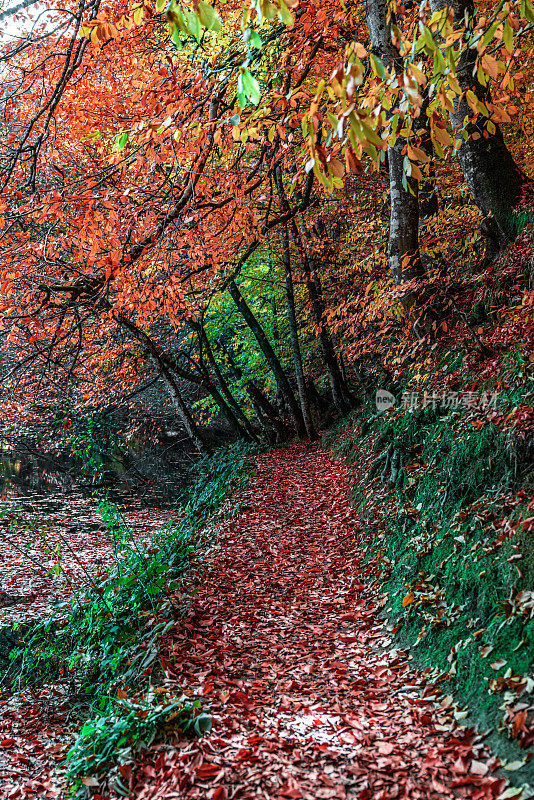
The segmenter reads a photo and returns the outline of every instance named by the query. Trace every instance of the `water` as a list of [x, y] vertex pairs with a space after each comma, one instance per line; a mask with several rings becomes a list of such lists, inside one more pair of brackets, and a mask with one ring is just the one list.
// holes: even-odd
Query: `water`
[[142, 550], [151, 537], [177, 516], [175, 498], [155, 482], [140, 492], [124, 484], [96, 487], [88, 481], [76, 484], [68, 474], [34, 469], [21, 479], [21, 470], [14, 461], [10, 463], [10, 476], [4, 469], [4, 483], [0, 503], [0, 627], [47, 617], [61, 606], [80, 589], [86, 588], [105, 575], [108, 566], [116, 556], [114, 540], [99, 511], [99, 504], [105, 499], [117, 507], [128, 537]]

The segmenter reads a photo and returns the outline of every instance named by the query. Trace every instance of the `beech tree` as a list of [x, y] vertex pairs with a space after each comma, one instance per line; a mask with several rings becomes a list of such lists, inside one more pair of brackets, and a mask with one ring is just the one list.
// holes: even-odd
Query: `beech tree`
[[[81, 406], [100, 402], [158, 374], [196, 448], [205, 449], [197, 409], [187, 407], [181, 385], [194, 385], [239, 437], [314, 435], [327, 390], [338, 414], [349, 410], [354, 400], [350, 382], [359, 377], [351, 354], [366, 351], [369, 330], [392, 342], [428, 335], [427, 308], [434, 292], [435, 254], [421, 235], [418, 195], [437, 188], [458, 160], [487, 229], [500, 245], [516, 231], [515, 215], [531, 186], [506, 145], [501, 126], [512, 125], [532, 100], [518, 97], [534, 15], [529, 2], [512, 2], [478, 15], [470, 6], [390, 7], [380, 0], [347, 8], [336, 0], [316, 5], [259, 0], [251, 10], [237, 3], [184, 5], [114, 0], [103, 7], [93, 0], [46, 12], [20, 41], [2, 46], [4, 139], [0, 167], [3, 189], [0, 282], [6, 355], [5, 390], [30, 403], [29, 385], [38, 385]], [[276, 265], [276, 316], [282, 308], [290, 349], [267, 330], [263, 302], [249, 296], [246, 273], [253, 259], [266, 252]], [[210, 310], [229, 296], [255, 366], [230, 367], [231, 349], [210, 338]], [[381, 270], [384, 236], [387, 248], [393, 287]], [[442, 276], [440, 288], [445, 306], [453, 302]], [[354, 267], [371, 255], [373, 267]], [[385, 225], [384, 194], [390, 207]], [[434, 318], [430, 328], [448, 324]]]

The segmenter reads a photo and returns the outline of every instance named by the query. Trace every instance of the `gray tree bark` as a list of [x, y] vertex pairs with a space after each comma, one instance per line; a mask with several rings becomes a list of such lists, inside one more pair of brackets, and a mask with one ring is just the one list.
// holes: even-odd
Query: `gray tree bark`
[[[483, 136], [486, 120], [479, 115], [477, 122], [467, 126], [468, 139], [464, 140], [458, 152], [458, 159], [467, 185], [474, 201], [485, 216], [493, 220], [495, 231], [501, 246], [512, 240], [516, 232], [513, 220], [513, 213], [525, 185], [530, 181], [515, 162], [506, 144], [501, 129], [496, 125], [495, 134]], [[454, 102], [454, 110], [449, 113], [450, 122], [456, 133], [463, 130], [465, 116], [471, 118], [473, 113], [465, 97], [465, 92], [470, 89], [482, 101], [489, 100], [489, 94], [473, 74], [476, 64], [477, 50], [466, 47], [460, 57], [457, 69], [457, 77], [463, 95]], [[474, 20], [475, 10], [473, 0], [430, 0], [432, 13], [450, 7], [459, 25], [467, 19], [468, 25]], [[476, 132], [480, 138], [472, 138]]]
[[[418, 181], [412, 178], [406, 178], [406, 189], [403, 183], [403, 168], [404, 156], [401, 152], [407, 142], [400, 136], [393, 146], [389, 146], [387, 151], [390, 188], [390, 226], [388, 248], [389, 264], [394, 281], [397, 286], [416, 277], [424, 275], [424, 269], [420, 257], [418, 231], [419, 222]], [[366, 16], [370, 37], [370, 51], [379, 57], [388, 69], [394, 69], [401, 75], [403, 64], [399, 52], [392, 42], [387, 0], [367, 0]], [[403, 298], [403, 304], [406, 310], [410, 310], [417, 301], [417, 293], [408, 291]]]

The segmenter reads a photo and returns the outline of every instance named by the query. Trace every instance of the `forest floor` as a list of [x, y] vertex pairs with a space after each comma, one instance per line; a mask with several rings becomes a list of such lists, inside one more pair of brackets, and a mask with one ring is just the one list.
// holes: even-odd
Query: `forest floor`
[[[214, 721], [211, 733], [200, 739], [178, 737], [150, 747], [135, 763], [119, 767], [121, 780], [136, 800], [175, 799], [244, 800], [251, 798], [322, 800], [389, 800], [395, 798], [430, 800], [501, 798], [518, 796], [496, 772], [501, 764], [475, 731], [458, 727], [451, 697], [444, 697], [411, 666], [409, 654], [394, 649], [390, 631], [379, 614], [383, 601], [365, 563], [357, 516], [348, 499], [351, 472], [319, 447], [299, 444], [259, 455], [238, 512], [221, 526], [219, 538], [207, 554], [187, 610], [161, 643], [161, 658], [168, 690], [200, 697]], [[12, 756], [12, 769], [20, 761], [20, 772], [0, 787], [0, 798], [62, 797], [52, 764], [64, 751], [64, 715], [47, 715], [35, 697], [28, 698], [27, 711], [0, 719], [0, 746]], [[47, 764], [39, 775], [33, 751], [47, 741]], [[92, 783], [91, 797], [107, 797], [107, 791]]]
[[350, 472], [322, 449], [301, 444], [259, 455], [241, 510], [226, 526], [205, 564], [206, 570], [185, 619], [170, 632], [162, 647], [167, 684], [182, 687], [188, 696], [200, 695], [213, 716], [213, 731], [206, 738], [154, 747], [135, 768], [122, 768], [122, 779], [138, 800], [165, 798], [210, 798], [214, 800], [264, 798], [319, 800], [330, 798], [362, 800], [480, 798], [515, 797], [504, 780], [493, 775], [500, 765], [475, 732], [456, 726], [451, 698], [440, 696], [411, 666], [406, 652], [392, 650], [391, 637], [379, 615], [381, 598], [367, 582], [357, 517], [348, 500]]

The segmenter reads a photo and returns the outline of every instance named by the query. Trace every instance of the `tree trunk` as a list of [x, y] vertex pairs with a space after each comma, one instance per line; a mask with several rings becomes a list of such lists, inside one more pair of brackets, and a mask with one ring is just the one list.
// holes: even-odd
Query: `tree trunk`
[[241, 294], [234, 280], [231, 280], [228, 286], [229, 291], [237, 307], [254, 336], [275, 378], [279, 390], [283, 396], [288, 407], [296, 430], [299, 436], [305, 435], [306, 431], [301, 411], [287, 377], [276, 354], [262, 328]]
[[272, 404], [250, 379], [246, 385], [246, 389], [260, 423], [264, 425], [262, 415], [266, 418], [271, 426], [276, 430], [279, 440], [284, 440], [288, 438], [288, 430], [278, 415], [276, 408]]
[[165, 358], [151, 338], [134, 323], [122, 315], [116, 315], [115, 320], [120, 328], [143, 347], [164, 383], [170, 397], [172, 405], [179, 417], [192, 443], [201, 454], [209, 454], [209, 448], [198, 428], [180, 392]]
[[[516, 235], [513, 214], [524, 187], [530, 181], [515, 162], [505, 143], [502, 132], [497, 124], [494, 134], [488, 135], [485, 126], [486, 119], [479, 115], [476, 124], [470, 123], [467, 128], [468, 138], [462, 142], [458, 152], [458, 159], [467, 185], [474, 201], [485, 216], [492, 218], [497, 237], [502, 247]], [[463, 94], [453, 102], [454, 110], [449, 113], [450, 122], [457, 135], [463, 131], [465, 117], [471, 118], [473, 114], [465, 96], [469, 89], [484, 103], [490, 99], [488, 90], [481, 86], [473, 72], [477, 56], [477, 49], [465, 47], [460, 57], [457, 68], [457, 79]], [[448, 7], [452, 9], [459, 26], [463, 25], [465, 16], [470, 21], [474, 16], [474, 6], [472, 0], [457, 0], [451, 3], [446, 0], [431, 0], [431, 11], [436, 12]], [[475, 132], [480, 138], [472, 138]]]
[[[418, 181], [404, 176], [404, 157], [402, 150], [405, 145], [405, 141], [399, 138], [393, 147], [388, 147], [388, 159], [390, 190], [390, 224], [388, 248], [389, 263], [394, 281], [397, 286], [415, 277], [424, 275], [424, 271], [420, 257], [418, 233], [419, 223]], [[403, 306], [410, 308], [414, 303], [413, 292], [409, 292], [403, 298]], [[406, 183], [407, 189], [403, 185], [403, 176]]]
[[[418, 180], [404, 176], [404, 156], [402, 151], [407, 143], [400, 135], [394, 145], [389, 147], [387, 152], [390, 189], [390, 226], [388, 248], [389, 264], [394, 281], [397, 286], [424, 273], [419, 250], [418, 227], [419, 223]], [[392, 42], [387, 0], [368, 0], [366, 8], [366, 16], [370, 37], [370, 51], [381, 59], [388, 69], [394, 69], [398, 74], [402, 74], [403, 64], [399, 52]], [[406, 310], [411, 310], [416, 301], [415, 292], [410, 291], [401, 299]]]
[[195, 323], [193, 325], [202, 341], [202, 346], [206, 353], [210, 365], [216, 380], [227, 405], [239, 427], [239, 436], [250, 441], [259, 441], [251, 426], [249, 420], [239, 405], [232, 393], [217, 363], [205, 331], [202, 325]]
[[[352, 400], [339, 368], [333, 344], [326, 324], [321, 286], [318, 277], [313, 275], [310, 262], [298, 228], [294, 219], [291, 219], [291, 229], [294, 240], [299, 253], [309, 295], [316, 324], [319, 331], [319, 339], [324, 363], [326, 368], [335, 407], [342, 413], [346, 413], [352, 406]], [[275, 178], [277, 189], [283, 212], [287, 211], [289, 207], [283, 184], [281, 168], [277, 167]]]
[[196, 424], [182, 396], [174, 379], [167, 368], [156, 355], [150, 354], [149, 357], [155, 367], [158, 371], [168, 391], [173, 406], [183, 424], [187, 434], [191, 441], [199, 452], [204, 455], [209, 453], [209, 449]]
[[318, 439], [318, 435], [313, 424], [303, 366], [302, 357], [298, 335], [293, 283], [288, 232], [286, 225], [282, 234], [282, 250], [285, 278], [289, 330], [295, 370], [295, 375], [300, 402], [305, 426], [308, 437], [313, 441]]
[[296, 224], [293, 225], [293, 235], [301, 257], [301, 262], [312, 307], [315, 323], [319, 331], [319, 340], [321, 351], [327, 374], [333, 401], [336, 408], [340, 413], [346, 413], [352, 408], [352, 397], [344, 380], [339, 366], [334, 347], [325, 317], [325, 310], [321, 284], [318, 276], [312, 269], [310, 261]]
[[205, 383], [204, 385], [227, 421], [230, 427], [237, 437], [247, 441], [252, 441], [252, 438], [238, 419], [233, 410], [225, 400], [217, 388], [209, 378], [208, 374], [205, 372]]

